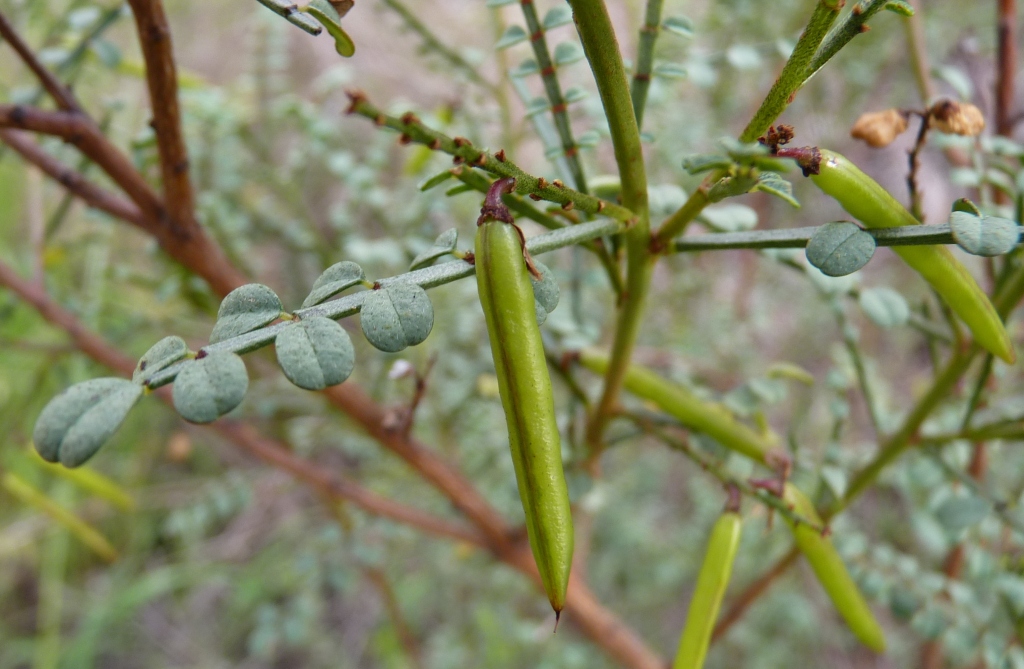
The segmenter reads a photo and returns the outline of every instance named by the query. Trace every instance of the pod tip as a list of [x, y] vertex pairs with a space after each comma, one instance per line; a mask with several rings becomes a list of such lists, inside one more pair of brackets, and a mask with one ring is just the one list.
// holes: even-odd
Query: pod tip
[[556, 610], [555, 612], [556, 618], [553, 630], [553, 634], [557, 633], [558, 625], [559, 625], [561, 612], [560, 610]]

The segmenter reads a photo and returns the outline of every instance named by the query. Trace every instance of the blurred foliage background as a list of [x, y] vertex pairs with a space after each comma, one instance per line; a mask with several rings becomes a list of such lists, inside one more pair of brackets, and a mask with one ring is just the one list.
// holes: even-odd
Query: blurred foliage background
[[[29, 451], [32, 424], [45, 403], [69, 384], [107, 374], [9, 291], [0, 292], [0, 471], [38, 489], [106, 537], [119, 554], [112, 564], [9, 484], [0, 494], [0, 668], [177, 667], [604, 667], [616, 664], [569, 623], [552, 636], [550, 609], [528, 580], [475, 549], [323, 501], [287, 475], [258, 463], [155, 401], [143, 402], [88, 469], [105, 475], [99, 495], [45, 466]], [[534, 174], [560, 177], [528, 110], [542, 90], [538, 76], [509, 77], [530, 54], [528, 44], [494, 48], [507, 25], [523, 23], [517, 5], [490, 9], [483, 0], [422, 0], [407, 7], [470, 67], [462, 70], [430, 48], [387, 0], [359, 0], [344, 22], [358, 49], [352, 60], [339, 59], [329, 38], [303, 34], [251, 0], [211, 2], [168, 2], [200, 220], [242, 270], [296, 308], [321, 270], [339, 260], [356, 260], [372, 278], [396, 275], [443, 230], [456, 226], [466, 249], [481, 197], [417, 188], [451, 162], [343, 113], [349, 86], [396, 113], [413, 110], [429, 125], [505, 152]], [[881, 295], [934, 322], [941, 316], [924, 283], [884, 249], [857, 275], [831, 281], [804, 266], [799, 255], [734, 251], [677, 256], [660, 264], [637, 358], [775, 431], [796, 459], [795, 481], [821, 499], [841, 495], [847, 480], [872, 454], [877, 440], [857, 378], [858, 358], [870, 385], [880, 428], [893, 428], [930, 378], [933, 362], [926, 337], [876, 306]], [[988, 442], [986, 475], [978, 487], [963, 483], [973, 448], [963, 440], [910, 452], [884, 474], [879, 485], [832, 525], [834, 538], [889, 632], [889, 654], [877, 658], [855, 644], [806, 566], [788, 571], [712, 649], [707, 667], [917, 667], [922, 643], [941, 638], [949, 666], [1022, 667], [1024, 454], [1013, 438]], [[581, 409], [556, 379], [556, 392], [585, 571], [597, 596], [665, 657], [674, 649], [709, 529], [725, 501], [719, 483], [683, 457], [616, 424], [597, 479], [582, 467]], [[8, 149], [0, 154], [0, 260], [44, 285], [53, 298], [125, 353], [137, 357], [164, 334], [179, 334], [196, 349], [206, 342], [219, 300], [204, 283], [164, 256], [147, 236], [77, 202]], [[805, 0], [666, 0], [666, 16], [686, 16], [693, 33], [661, 36], [644, 129], [655, 222], [673, 212], [700, 181], [680, 167], [683, 156], [714, 151], [721, 136], [736, 136], [768, 89], [814, 4]], [[405, 407], [415, 392], [413, 380], [388, 374], [399, 359], [422, 371], [436, 358], [413, 431], [462, 470], [514, 524], [522, 521], [484, 325], [472, 280], [432, 290], [437, 325], [425, 344], [393, 356], [371, 349], [348, 318], [358, 355], [354, 380], [389, 407]], [[148, 177], [160, 177], [139, 46], [127, 8], [109, 0], [0, 0], [2, 10]], [[881, 151], [851, 144], [847, 130], [862, 111], [922, 107], [903, 18], [885, 11], [803, 90], [781, 120], [796, 126], [798, 142], [842, 150], [905, 202], [906, 155], [913, 132]], [[235, 416], [383, 495], [445, 517], [454, 514], [444, 500], [320, 397], [291, 387], [264, 350], [246, 357], [252, 387]], [[928, 0], [919, 13], [935, 86], [943, 94], [992, 109], [995, 4]], [[937, 137], [924, 152], [921, 181], [928, 221], [944, 221], [954, 198], [970, 195], [1014, 218], [1023, 146]], [[565, 249], [543, 259], [561, 279], [562, 302], [543, 329], [554, 349], [605, 341], [614, 308], [602, 268], [588, 255]], [[839, 208], [791, 172], [800, 209], [762, 193], [709, 208], [701, 222], [710, 229], [797, 227], [844, 217]], [[583, 94], [570, 113], [592, 185], [615, 173], [610, 141], [589, 68], [569, 47], [558, 77]], [[746, 528], [730, 593], [738, 593], [790, 548], [790, 534], [760, 506], [745, 503]], [[1020, 369], [996, 362], [983, 416], [989, 422], [1022, 420]], [[9, 48], [0, 44], [0, 102], [38, 101], [38, 83]], [[643, 2], [609, 2], [625, 57], [634, 60]], [[48, 138], [42, 145], [102, 184], [105, 178], [70, 147]], [[937, 411], [928, 430], [956, 431], [963, 406]], [[952, 143], [972, 154], [973, 166], [950, 169], [939, 149]], [[571, 23], [550, 32], [550, 45], [579, 43]], [[957, 579], [944, 570], [956, 549], [964, 563]], [[752, 471], [735, 455], [728, 463], [738, 477]], [[999, 182], [1012, 196], [998, 203], [989, 184]], [[983, 280], [983, 262], [962, 256]], [[587, 391], [597, 391], [597, 379], [580, 375]], [[541, 13], [561, 3], [539, 0]], [[728, 456], [707, 440], [700, 447]]]

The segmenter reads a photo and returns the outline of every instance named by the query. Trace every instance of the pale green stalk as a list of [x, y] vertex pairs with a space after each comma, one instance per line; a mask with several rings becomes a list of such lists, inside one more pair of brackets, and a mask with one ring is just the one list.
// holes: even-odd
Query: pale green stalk
[[621, 195], [624, 206], [636, 214], [636, 221], [625, 234], [627, 265], [626, 288], [619, 313], [608, 371], [605, 377], [603, 394], [587, 426], [587, 441], [594, 453], [599, 451], [603, 430], [614, 411], [637, 337], [650, 284], [653, 261], [650, 251], [650, 229], [646, 175], [638, 125], [634, 113], [625, 70], [612, 24], [604, 0], [570, 0], [578, 32], [596, 81], [608, 122], [622, 186]]

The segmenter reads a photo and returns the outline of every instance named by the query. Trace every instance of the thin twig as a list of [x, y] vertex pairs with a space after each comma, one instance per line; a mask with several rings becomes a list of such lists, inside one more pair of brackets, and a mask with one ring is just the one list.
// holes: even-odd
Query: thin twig
[[920, 13], [920, 0], [908, 0], [914, 9], [914, 15], [908, 18], [905, 23], [905, 33], [907, 41], [911, 67], [918, 89], [922, 104], [926, 106], [930, 104], [935, 96], [934, 86], [930, 72], [929, 61], [922, 20]]
[[551, 106], [550, 110], [561, 141], [562, 151], [567, 160], [575, 188], [584, 194], [588, 192], [586, 180], [579, 155], [579, 148], [575, 141], [568, 115], [568, 105], [562, 91], [557, 75], [557, 69], [552, 59], [546, 39], [544, 28], [539, 19], [533, 0], [521, 0], [520, 4], [527, 26], [531, 47], [534, 53], [548, 100]]
[[816, 5], [808, 22], [785, 66], [752, 119], [740, 136], [740, 141], [747, 143], [755, 141], [764, 133], [792, 101], [793, 97], [810, 75], [809, 65], [844, 3], [840, 0], [820, 0]]
[[88, 205], [146, 230], [146, 222], [142, 212], [132, 201], [124, 199], [86, 179], [81, 173], [61, 162], [42, 149], [29, 133], [23, 131], [0, 129], [0, 141], [9, 146], [28, 162], [36, 166]]
[[919, 115], [921, 119], [921, 124], [913, 147], [908, 153], [909, 169], [907, 179], [910, 201], [910, 212], [917, 220], [923, 222], [922, 199], [917, 183], [918, 170], [920, 165], [919, 156], [924, 147], [931, 122], [931, 115], [928, 111]]
[[655, 47], [659, 34], [663, 4], [664, 0], [647, 0], [644, 23], [641, 27], [639, 33], [638, 54], [630, 92], [633, 106], [638, 125], [642, 130], [644, 113], [651, 83]]
[[868, 30], [867, 21], [887, 6], [888, 0], [864, 0], [856, 5], [853, 11], [847, 14], [844, 20], [833, 28], [821, 43], [820, 47], [808, 66], [805, 76], [806, 81], [853, 39]]
[[368, 101], [364, 94], [353, 91], [348, 93], [351, 103], [348, 112], [370, 119], [378, 126], [387, 127], [402, 133], [400, 139], [402, 143], [418, 143], [454, 156], [456, 164], [464, 164], [482, 169], [498, 176], [516, 178], [516, 193], [557, 203], [567, 209], [577, 209], [588, 214], [599, 214], [625, 221], [637, 219], [639, 215], [629, 209], [574, 190], [557, 181], [549, 182], [526, 173], [500, 151], [493, 154], [475, 147], [469, 140], [459, 137], [451, 138], [426, 126], [411, 112], [399, 117], [387, 115]]
[[17, 105], [0, 105], [0, 128], [14, 128], [57, 136], [72, 144], [101, 168], [131, 199], [143, 213], [144, 230], [154, 236], [166, 252], [176, 260], [194, 271], [209, 283], [215, 292], [223, 295], [246, 281], [227, 261], [222, 250], [199, 227], [189, 230], [173, 225], [161, 198], [146, 181], [128, 157], [109, 141], [92, 119], [80, 112], [68, 111], [46, 111], [36, 108]]
[[1016, 32], [1017, 26], [1017, 11], [1016, 0], [997, 0], [998, 4], [997, 38], [998, 42], [997, 58], [996, 105], [995, 113], [997, 133], [1004, 136], [1012, 136], [1014, 127], [1014, 91], [1017, 56]]
[[0, 37], [7, 41], [16, 52], [20, 58], [32, 71], [60, 109], [67, 111], [81, 111], [81, 108], [69, 89], [65, 86], [40, 62], [31, 49], [21, 38], [4, 15], [0, 12]]
[[135, 20], [141, 48], [146, 67], [146, 75], [152, 111], [152, 124], [160, 158], [164, 203], [173, 225], [189, 232], [199, 228], [194, 212], [195, 198], [189, 171], [189, 158], [184, 138], [178, 96], [177, 74], [169, 26], [161, 0], [128, 0]]
[[715, 627], [712, 637], [712, 641], [716, 641], [723, 637], [731, 628], [734, 624], [740, 620], [754, 602], [769, 589], [771, 585], [791, 567], [795, 564], [800, 554], [795, 546], [760, 577], [752, 583], [734, 599], [731, 605], [721, 617]]
[[827, 528], [797, 513], [779, 496], [756, 486], [745, 480], [734, 476], [729, 473], [724, 462], [695, 448], [687, 438], [676, 435], [657, 427], [643, 416], [633, 413], [621, 414], [630, 419], [644, 431], [671, 448], [684, 454], [727, 486], [733, 486], [743, 494], [777, 512], [795, 525], [805, 525], [821, 533], [827, 532]]
[[[805, 248], [813, 236], [823, 226], [771, 229], [731, 233], [713, 233], [685, 236], [673, 241], [670, 249], [675, 252], [698, 252], [720, 250], [790, 248]], [[873, 237], [877, 246], [886, 247], [949, 244], [956, 244], [949, 223], [931, 225], [911, 225], [893, 228], [864, 229], [864, 232]]]

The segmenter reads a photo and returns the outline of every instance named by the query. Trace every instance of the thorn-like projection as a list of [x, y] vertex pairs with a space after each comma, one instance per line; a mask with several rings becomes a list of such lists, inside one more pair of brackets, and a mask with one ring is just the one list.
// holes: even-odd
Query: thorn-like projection
[[554, 624], [553, 634], [557, 633], [557, 631], [560, 620], [561, 611], [555, 611], [556, 617], [555, 626]]

